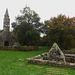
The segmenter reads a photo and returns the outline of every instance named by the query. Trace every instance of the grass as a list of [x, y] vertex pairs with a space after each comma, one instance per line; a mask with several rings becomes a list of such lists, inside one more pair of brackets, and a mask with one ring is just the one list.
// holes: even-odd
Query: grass
[[75, 48], [70, 49], [73, 50], [75, 50]]
[[74, 69], [66, 68], [55, 67], [51, 66], [41, 65], [37, 65], [28, 63], [28, 61], [27, 60], [21, 61], [17, 60], [20, 59], [24, 59], [28, 58], [41, 54], [45, 52], [48, 52], [49, 50], [49, 48], [47, 47], [41, 47], [40, 46], [39, 51], [30, 51], [26, 52], [16, 51], [4, 51], [0, 50], [0, 75], [75, 75], [75, 70]]

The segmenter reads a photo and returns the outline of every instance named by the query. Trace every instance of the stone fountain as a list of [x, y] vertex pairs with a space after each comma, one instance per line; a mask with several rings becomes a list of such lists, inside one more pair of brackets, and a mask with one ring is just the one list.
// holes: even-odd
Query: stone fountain
[[65, 55], [61, 50], [57, 44], [58, 43], [54, 43], [48, 53], [44, 53], [41, 55], [36, 56], [32, 58], [30, 58], [28, 59], [28, 63], [40, 64], [45, 65], [53, 66], [64, 67], [74, 68], [75, 70], [75, 64], [74, 63], [70, 63], [65, 61]]

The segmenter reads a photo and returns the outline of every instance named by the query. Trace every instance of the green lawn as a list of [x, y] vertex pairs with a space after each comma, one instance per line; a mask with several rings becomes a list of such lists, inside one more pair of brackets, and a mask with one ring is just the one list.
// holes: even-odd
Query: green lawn
[[74, 69], [64, 68], [54, 67], [42, 65], [29, 64], [27, 61], [28, 60], [20, 61], [17, 59], [22, 59], [29, 58], [35, 56], [39, 54], [41, 54], [45, 52], [49, 51], [49, 48], [44, 47], [42, 50], [41, 46], [39, 51], [30, 51], [26, 52], [16, 51], [4, 51], [0, 50], [0, 75], [75, 75], [75, 70]]

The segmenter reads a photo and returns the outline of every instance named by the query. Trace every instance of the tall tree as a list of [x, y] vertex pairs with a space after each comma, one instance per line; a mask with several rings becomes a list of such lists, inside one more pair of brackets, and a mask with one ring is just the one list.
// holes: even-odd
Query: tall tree
[[45, 26], [49, 29], [45, 30], [48, 32], [46, 32], [48, 41], [48, 45], [52, 45], [54, 43], [52, 42], [57, 42], [59, 45], [60, 46], [66, 49], [68, 49], [74, 47], [75, 46], [74, 42], [75, 44], [75, 32], [74, 21], [68, 17], [68, 18], [64, 15], [60, 14], [62, 15], [58, 15], [57, 17], [54, 17], [49, 20], [45, 21]]
[[40, 18], [36, 12], [30, 9], [30, 7], [25, 6], [27, 7], [23, 8], [24, 9], [20, 11], [21, 13], [22, 14], [16, 17], [16, 22], [13, 22], [12, 25], [13, 29], [14, 27], [13, 32], [18, 40], [21, 44], [22, 45], [38, 45], [38, 42], [40, 41], [38, 41], [40, 37], [41, 29], [43, 24], [40, 22]]
[[40, 37], [40, 36], [37, 30], [33, 28], [34, 27], [29, 24], [25, 22], [24, 22], [22, 23], [16, 27], [13, 31], [17, 39], [21, 45], [29, 45], [27, 46], [32, 45], [38, 45], [38, 44]]
[[20, 10], [21, 14], [21, 15], [16, 17], [16, 23], [19, 24], [23, 22], [25, 22], [31, 25], [34, 25], [32, 26], [38, 30], [41, 28], [42, 24], [40, 21], [40, 18], [38, 14], [34, 11], [30, 9], [30, 7], [25, 6], [27, 7], [23, 8], [23, 10]]

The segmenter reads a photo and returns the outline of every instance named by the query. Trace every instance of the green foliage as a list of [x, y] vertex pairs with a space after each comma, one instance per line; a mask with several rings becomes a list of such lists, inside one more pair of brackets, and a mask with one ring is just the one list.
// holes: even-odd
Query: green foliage
[[33, 45], [37, 45], [39, 40], [40, 40], [40, 35], [37, 30], [33, 28], [34, 27], [29, 24], [25, 22], [22, 23], [16, 27], [13, 31], [15, 36], [16, 36], [16, 38], [19, 42], [21, 45], [29, 45], [27, 46]]
[[47, 34], [46, 38], [48, 41], [47, 45], [51, 45], [50, 46], [55, 42], [61, 47], [66, 48], [64, 49], [69, 49], [75, 47], [75, 30], [74, 23], [72, 19], [68, 18], [64, 15], [60, 15], [57, 17], [52, 18], [48, 21], [45, 21], [45, 26], [49, 29], [45, 30], [47, 31], [46, 34]]
[[13, 48], [16, 49], [18, 51], [36, 51], [39, 50], [37, 51], [42, 50], [47, 50], [51, 49], [47, 46], [18, 46]]
[[13, 50], [13, 47], [9, 47], [7, 46], [3, 47], [5, 46], [0, 46], [0, 49], [3, 50]]
[[4, 47], [2, 46], [0, 46], [0, 49]]
[[73, 50], [75, 50], [75, 48], [70, 49]]
[[49, 52], [50, 48], [49, 46], [48, 46], [39, 46], [39, 50], [48, 50]]
[[18, 47], [14, 47], [19, 51], [31, 51], [35, 50], [35, 47], [33, 46], [16, 46]]
[[37, 50], [35, 51], [39, 50], [39, 46], [21, 46], [9, 47], [7, 46], [3, 47], [5, 46], [0, 46], [0, 49], [3, 50], [7, 50], [20, 51], [32, 51]]
[[21, 16], [17, 16], [16, 18], [16, 22], [13, 22], [12, 25], [13, 29], [14, 27], [13, 32], [13, 33], [16, 37], [16, 38], [20, 44], [24, 46], [25, 45], [32, 46], [30, 45], [34, 46], [32, 45], [38, 45], [40, 40], [40, 36], [42, 24], [40, 21], [40, 18], [36, 12], [32, 10], [28, 7], [27, 6], [22, 10], [21, 11]]
[[40, 24], [40, 18], [38, 14], [34, 11], [30, 9], [31, 8], [26, 6], [27, 7], [23, 8], [23, 10], [20, 10], [21, 13], [22, 14], [16, 17], [16, 22], [13, 22], [12, 24], [13, 28], [16, 24], [19, 25], [21, 23], [25, 22], [31, 25], [36, 29], [39, 30], [42, 24], [41, 22]]

